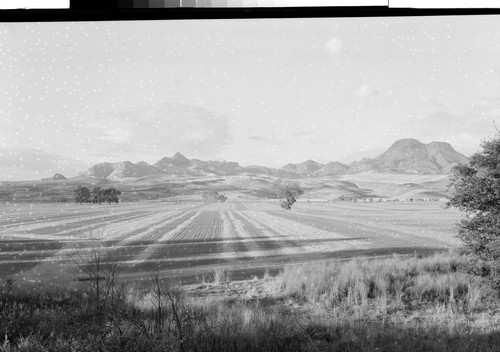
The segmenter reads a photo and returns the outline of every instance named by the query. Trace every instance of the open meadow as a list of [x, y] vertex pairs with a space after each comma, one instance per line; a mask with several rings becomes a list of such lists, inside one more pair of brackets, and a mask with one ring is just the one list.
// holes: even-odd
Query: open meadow
[[201, 275], [222, 266], [230, 270], [233, 279], [245, 279], [260, 275], [267, 271], [275, 272], [287, 264], [342, 259], [363, 256], [402, 254], [423, 254], [456, 246], [454, 225], [461, 217], [456, 209], [445, 209], [445, 202], [315, 202], [299, 201], [291, 211], [281, 210], [278, 201], [232, 201], [224, 202], [140, 202], [105, 205], [57, 203], [5, 204], [0, 206], [0, 277], [3, 283], [9, 277], [19, 283], [45, 281], [57, 283], [67, 283], [80, 275], [75, 265], [85, 252], [97, 244], [104, 247], [103, 255], [118, 263], [121, 269], [120, 277], [127, 281], [137, 281], [145, 277], [155, 262], [163, 277], [176, 277], [184, 283], [194, 282]]

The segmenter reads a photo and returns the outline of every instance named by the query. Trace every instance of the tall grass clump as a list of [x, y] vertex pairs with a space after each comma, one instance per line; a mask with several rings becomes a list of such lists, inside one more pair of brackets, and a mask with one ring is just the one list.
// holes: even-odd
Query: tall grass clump
[[457, 309], [466, 310], [474, 309], [478, 306], [481, 296], [480, 292], [485, 290], [484, 284], [479, 280], [472, 277], [460, 269], [467, 259], [462, 256], [450, 253], [441, 253], [425, 258], [414, 257], [406, 258], [395, 256], [391, 258], [379, 259], [358, 258], [345, 262], [337, 262], [296, 266], [294, 265], [287, 266], [279, 276], [282, 291], [286, 294], [304, 299], [309, 302], [320, 303], [329, 308], [342, 308], [346, 310], [377, 309], [386, 314], [388, 309], [409, 309], [430, 304], [443, 304]]

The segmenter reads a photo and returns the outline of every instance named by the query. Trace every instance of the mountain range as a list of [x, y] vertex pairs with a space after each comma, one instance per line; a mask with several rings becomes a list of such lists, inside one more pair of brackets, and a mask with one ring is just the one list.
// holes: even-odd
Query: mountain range
[[443, 142], [433, 142], [426, 144], [412, 138], [397, 140], [383, 153], [372, 159], [366, 158], [348, 164], [344, 164], [336, 161], [324, 164], [311, 160], [295, 164], [288, 164], [279, 169], [260, 166], [241, 166], [238, 162], [215, 161], [204, 161], [197, 159], [189, 159], [179, 152], [170, 157], [164, 157], [152, 165], [143, 161], [136, 163], [125, 161], [114, 163], [105, 162], [97, 164], [76, 176], [79, 178], [109, 179], [113, 180], [133, 177], [137, 178], [160, 175], [166, 175], [182, 177], [189, 176], [217, 176], [247, 174], [264, 174], [279, 177], [297, 178], [306, 177], [318, 177], [355, 174], [368, 171], [420, 174], [449, 174], [453, 166], [459, 163], [468, 163], [468, 158], [454, 149], [450, 144]]

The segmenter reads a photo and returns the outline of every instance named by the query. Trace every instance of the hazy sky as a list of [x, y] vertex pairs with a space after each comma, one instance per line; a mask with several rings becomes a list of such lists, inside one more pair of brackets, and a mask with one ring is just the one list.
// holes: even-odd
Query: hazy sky
[[494, 120], [500, 127], [500, 18], [496, 16], [458, 17], [228, 20], [68, 23], [0, 23], [0, 148], [37, 148], [47, 152], [91, 162], [124, 160], [153, 162], [179, 151], [190, 158], [235, 160], [244, 165], [257, 164], [278, 167], [290, 162], [300, 162], [311, 159], [323, 162], [336, 160], [346, 162], [377, 155], [398, 139], [412, 137], [424, 142], [447, 141], [459, 151], [468, 155], [478, 150], [481, 140], [495, 135]]

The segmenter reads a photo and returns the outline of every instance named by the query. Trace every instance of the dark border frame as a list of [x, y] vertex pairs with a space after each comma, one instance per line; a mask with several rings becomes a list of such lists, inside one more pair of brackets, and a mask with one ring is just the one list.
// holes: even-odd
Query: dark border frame
[[500, 9], [483, 8], [453, 9], [424, 9], [390, 8], [381, 6], [361, 7], [314, 7], [250, 8], [181, 8], [147, 9], [87, 9], [83, 10], [77, 9], [56, 9], [0, 10], [0, 22], [49, 22], [102, 21], [149, 20], [182, 20], [205, 19], [225, 19], [296, 18], [357, 17], [395, 17], [418, 16], [446, 16], [479, 15], [500, 15]]

